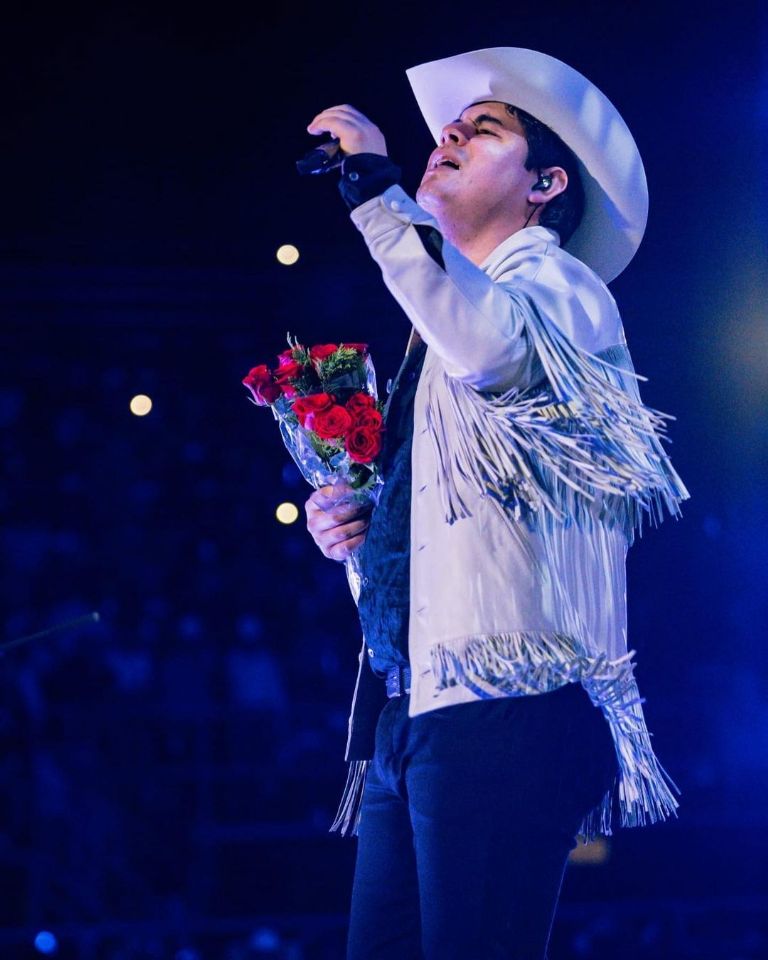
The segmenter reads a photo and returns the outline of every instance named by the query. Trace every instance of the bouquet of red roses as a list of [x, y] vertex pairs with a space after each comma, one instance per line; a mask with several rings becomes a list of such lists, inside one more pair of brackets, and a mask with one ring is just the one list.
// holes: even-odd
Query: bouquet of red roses
[[[377, 399], [375, 372], [366, 344], [323, 344], [307, 348], [288, 336], [289, 348], [278, 355], [276, 368], [271, 368], [264, 364], [252, 368], [242, 382], [250, 391], [255, 404], [270, 407], [278, 423], [283, 440], [305, 479], [315, 488], [343, 481], [353, 488], [353, 498], [375, 503], [382, 483], [376, 461], [382, 445], [383, 423], [382, 409]], [[346, 566], [353, 593], [357, 599], [359, 591], [359, 572], [353, 556]]]

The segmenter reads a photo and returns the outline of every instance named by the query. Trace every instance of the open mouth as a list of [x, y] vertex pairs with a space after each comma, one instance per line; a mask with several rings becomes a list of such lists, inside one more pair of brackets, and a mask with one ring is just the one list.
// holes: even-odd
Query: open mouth
[[450, 169], [457, 170], [459, 169], [459, 164], [448, 156], [438, 152], [430, 165], [429, 169], [433, 171], [446, 167]]

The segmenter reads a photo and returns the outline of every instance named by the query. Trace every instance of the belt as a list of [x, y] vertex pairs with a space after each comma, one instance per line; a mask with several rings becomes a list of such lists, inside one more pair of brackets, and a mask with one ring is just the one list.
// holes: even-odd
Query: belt
[[399, 697], [410, 693], [411, 685], [411, 671], [409, 666], [394, 666], [389, 668], [385, 679], [387, 696], [389, 698]]

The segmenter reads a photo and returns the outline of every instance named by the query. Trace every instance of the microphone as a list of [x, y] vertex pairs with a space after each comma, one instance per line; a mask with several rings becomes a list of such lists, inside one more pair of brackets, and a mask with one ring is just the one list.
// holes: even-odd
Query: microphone
[[322, 144], [308, 152], [302, 159], [296, 162], [297, 171], [300, 175], [317, 174], [324, 174], [340, 167], [345, 156], [341, 150], [339, 139], [335, 138]]
[[0, 657], [7, 651], [32, 641], [56, 634], [65, 630], [92, 623], [98, 623], [102, 620], [99, 612], [94, 612], [63, 622], [43, 630], [36, 633], [0, 643]]

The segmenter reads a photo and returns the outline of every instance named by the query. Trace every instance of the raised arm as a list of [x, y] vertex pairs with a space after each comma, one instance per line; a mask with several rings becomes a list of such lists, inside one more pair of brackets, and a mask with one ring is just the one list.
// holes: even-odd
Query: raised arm
[[386, 143], [379, 129], [354, 107], [343, 105], [321, 112], [308, 127], [311, 133], [328, 132], [339, 138], [346, 155], [339, 189], [352, 210], [351, 216], [382, 271], [383, 280], [425, 342], [441, 359], [448, 374], [479, 390], [498, 392], [529, 387], [535, 368], [535, 354], [525, 329], [533, 311], [547, 318], [580, 347], [594, 353], [623, 339], [616, 306], [604, 285], [584, 265], [557, 250], [557, 235], [542, 228], [517, 233], [500, 244], [481, 267], [476, 265], [442, 236], [437, 221], [398, 186], [399, 170], [386, 156]]

